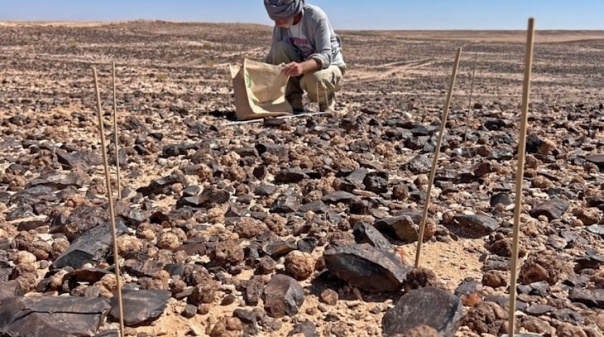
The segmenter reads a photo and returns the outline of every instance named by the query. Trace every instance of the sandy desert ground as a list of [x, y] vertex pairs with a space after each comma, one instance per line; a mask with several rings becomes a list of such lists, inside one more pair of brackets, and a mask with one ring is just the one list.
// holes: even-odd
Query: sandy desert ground
[[[268, 50], [271, 28], [257, 25], [138, 21], [123, 23], [0, 23], [0, 295], [0, 331], [11, 336], [65, 336], [64, 332], [47, 328], [54, 321], [85, 321], [80, 299], [97, 299], [98, 312], [78, 336], [115, 336], [115, 304], [109, 316], [105, 299], [114, 297], [113, 258], [107, 238], [107, 203], [91, 66], [98, 68], [109, 158], [115, 164], [111, 118], [111, 62], [116, 62], [118, 119], [122, 197], [115, 207], [121, 223], [119, 246], [125, 287], [130, 291], [152, 290], [147, 301], [129, 306], [129, 336], [394, 336], [392, 324], [383, 316], [394, 315], [400, 298], [427, 288], [442, 290], [443, 301], [463, 316], [437, 317], [426, 307], [420, 315], [448, 323], [440, 332], [409, 331], [405, 336], [496, 336], [507, 332], [507, 304], [517, 146], [526, 33], [520, 31], [343, 31], [344, 53], [349, 69], [333, 115], [292, 118], [285, 121], [232, 126], [234, 114], [227, 66], [247, 58], [260, 59]], [[604, 31], [538, 31], [536, 35], [522, 217], [521, 254], [517, 319], [520, 332], [543, 336], [602, 336], [604, 329], [604, 250], [601, 243], [604, 232]], [[423, 207], [434, 145], [457, 47], [464, 47], [432, 196], [420, 270], [413, 270], [408, 264], [415, 256], [418, 216]], [[49, 299], [77, 298], [62, 314], [63, 302], [43, 302]], [[37, 312], [34, 324], [17, 314]], [[475, 78], [470, 102], [471, 80], [475, 63]], [[29, 330], [35, 324], [47, 332]]]

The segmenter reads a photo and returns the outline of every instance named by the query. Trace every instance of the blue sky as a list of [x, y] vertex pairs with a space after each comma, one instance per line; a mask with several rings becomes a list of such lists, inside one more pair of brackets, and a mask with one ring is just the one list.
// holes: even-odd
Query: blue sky
[[[601, 17], [604, 12], [604, 0], [415, 0], [384, 0], [380, 1], [364, 0], [306, 0], [310, 3], [318, 5], [326, 11], [335, 29], [526, 29], [528, 16], [536, 19], [536, 29], [604, 29], [604, 21]], [[148, 19], [206, 22], [242, 22], [272, 24], [265, 12], [262, 0], [54, 0], [0, 0], [0, 21], [13, 20], [24, 21], [98, 21]]]

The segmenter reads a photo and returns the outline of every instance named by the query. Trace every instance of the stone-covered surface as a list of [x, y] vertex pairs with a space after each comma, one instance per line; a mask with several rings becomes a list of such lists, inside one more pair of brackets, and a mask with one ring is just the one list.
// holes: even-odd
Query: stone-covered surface
[[[235, 114], [226, 65], [240, 63], [243, 57], [261, 60], [267, 50], [271, 27], [139, 20], [115, 23], [0, 23], [0, 298], [68, 298], [110, 301], [116, 295], [115, 262], [120, 263], [125, 291], [162, 291], [156, 304], [128, 312], [128, 336], [208, 335], [213, 336], [283, 336], [288, 334], [330, 336], [383, 336], [382, 317], [405, 293], [431, 286], [440, 287], [459, 298], [469, 316], [462, 321], [455, 337], [505, 334], [514, 208], [518, 130], [518, 71], [525, 54], [523, 36], [498, 32], [380, 32], [342, 31], [348, 70], [333, 113], [232, 125]], [[604, 288], [601, 268], [604, 199], [602, 167], [604, 112], [600, 62], [601, 32], [551, 31], [538, 47], [529, 123], [521, 219], [518, 311], [519, 328], [536, 335], [598, 336], [601, 331], [599, 290]], [[453, 101], [438, 159], [419, 268], [412, 268], [440, 120], [453, 49], [466, 44], [465, 52], [478, 54], [474, 102]], [[119, 157], [122, 199], [115, 203], [119, 226], [119, 260], [114, 256], [108, 222], [107, 196], [90, 67], [98, 67], [114, 198], [116, 150], [111, 112], [110, 62], [116, 61]], [[286, 283], [296, 296], [274, 296], [274, 303], [265, 308], [265, 294], [276, 275], [287, 275], [296, 281]], [[456, 90], [468, 91], [467, 65], [462, 59]], [[116, 313], [88, 335], [117, 329]], [[288, 303], [289, 313], [280, 318], [270, 317]], [[408, 334], [435, 333], [420, 327]], [[317, 109], [305, 96], [306, 109]]]

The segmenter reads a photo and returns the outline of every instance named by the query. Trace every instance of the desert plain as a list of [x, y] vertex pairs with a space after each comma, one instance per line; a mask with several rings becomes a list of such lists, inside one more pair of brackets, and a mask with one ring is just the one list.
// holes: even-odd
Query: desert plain
[[[118, 228], [119, 263], [124, 287], [126, 334], [130, 336], [499, 336], [507, 332], [510, 260], [526, 31], [340, 31], [348, 70], [332, 114], [236, 125], [228, 66], [247, 58], [260, 60], [269, 49], [271, 28], [259, 25], [134, 21], [109, 23], [0, 22], [0, 329], [4, 336], [118, 336], [115, 268], [92, 67], [97, 68]], [[604, 331], [604, 215], [604, 31], [541, 31], [537, 28], [532, 72], [521, 222], [517, 317], [518, 332], [531, 336], [602, 336]], [[431, 197], [420, 268], [413, 268], [420, 220], [429, 181], [428, 177], [456, 52], [463, 48]], [[116, 65], [117, 131], [113, 124], [112, 62]], [[120, 178], [118, 201], [116, 164], [119, 160]], [[308, 110], [316, 110], [316, 103], [306, 101]], [[429, 298], [427, 304], [406, 298]], [[406, 304], [414, 314], [403, 312]]]

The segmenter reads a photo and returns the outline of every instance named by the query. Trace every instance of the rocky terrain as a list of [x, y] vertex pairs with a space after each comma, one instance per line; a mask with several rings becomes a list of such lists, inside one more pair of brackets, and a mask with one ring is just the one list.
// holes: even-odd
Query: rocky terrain
[[[260, 59], [268, 49], [270, 29], [264, 26], [175, 23], [139, 21], [107, 24], [70, 24], [0, 23], [0, 336], [118, 336], [115, 261], [121, 266], [124, 289], [126, 335], [142, 336], [497, 336], [507, 333], [511, 231], [514, 208], [518, 129], [525, 32], [341, 32], [349, 71], [334, 114], [235, 125], [227, 65], [248, 58]], [[531, 97], [522, 218], [517, 323], [524, 336], [602, 336], [604, 329], [604, 250], [601, 243], [604, 232], [604, 72], [602, 60], [604, 32], [537, 32]], [[91, 66], [98, 67], [114, 187], [116, 156], [111, 119], [111, 62], [117, 63], [118, 153], [121, 176], [121, 199], [116, 200], [119, 260], [112, 253], [107, 200]], [[456, 48], [464, 50], [432, 194], [420, 268], [413, 268], [420, 219], [443, 106]], [[472, 102], [469, 97], [475, 57], [477, 61]]]

